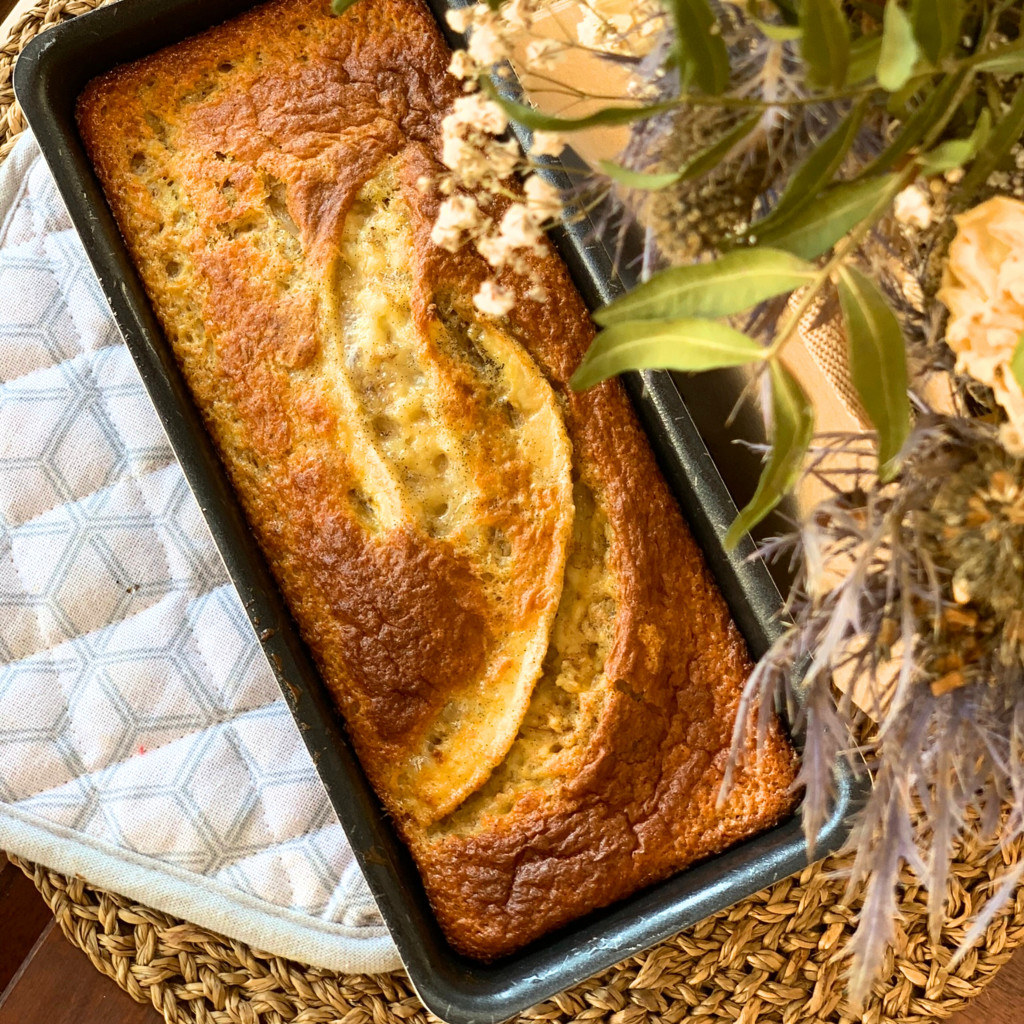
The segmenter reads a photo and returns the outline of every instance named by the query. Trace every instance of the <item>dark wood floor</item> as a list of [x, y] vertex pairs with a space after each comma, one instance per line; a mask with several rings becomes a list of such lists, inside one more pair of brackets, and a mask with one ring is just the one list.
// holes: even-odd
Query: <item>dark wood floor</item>
[[0, 22], [1, 24], [10, 11], [13, 10], [17, 0], [0, 0]]
[[29, 880], [0, 855], [0, 1024], [163, 1024], [163, 1017], [150, 1007], [135, 1003], [112, 981], [97, 972], [85, 955], [65, 940], [38, 892]]
[[[162, 1017], [150, 1007], [136, 1004], [113, 982], [95, 970], [84, 954], [67, 943], [34, 886], [0, 854], [0, 1024], [162, 1024]], [[1024, 1018], [1024, 949], [1001, 971], [984, 995], [965, 1011], [953, 1018], [951, 1024], [1019, 1024]]]

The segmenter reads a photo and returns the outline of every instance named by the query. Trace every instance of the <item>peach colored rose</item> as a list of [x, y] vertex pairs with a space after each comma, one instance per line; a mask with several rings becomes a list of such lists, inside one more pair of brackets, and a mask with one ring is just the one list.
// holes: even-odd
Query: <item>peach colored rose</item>
[[945, 340], [957, 356], [956, 369], [991, 387], [998, 402], [1010, 420], [1003, 430], [1003, 444], [1016, 453], [1024, 453], [1024, 395], [1010, 368], [1010, 361], [1024, 330], [1024, 202], [996, 196], [955, 219], [958, 231], [951, 245], [938, 297], [951, 312]]

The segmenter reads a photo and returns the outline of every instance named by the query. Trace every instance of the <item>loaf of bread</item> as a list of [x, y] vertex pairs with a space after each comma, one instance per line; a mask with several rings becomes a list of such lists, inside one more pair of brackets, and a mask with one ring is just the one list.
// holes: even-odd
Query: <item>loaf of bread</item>
[[[490, 268], [469, 249], [451, 255], [429, 239], [440, 197], [421, 183], [439, 175], [441, 121], [460, 88], [445, 72], [451, 55], [421, 0], [363, 0], [335, 18], [327, 0], [274, 0], [218, 27], [92, 81], [78, 103], [79, 128], [139, 273], [264, 552], [347, 726], [362, 765], [417, 861], [429, 898], [452, 945], [468, 955], [490, 960], [778, 822], [792, 808], [793, 751], [779, 729], [742, 772], [724, 807], [716, 804], [749, 657], [617, 382], [576, 394], [566, 384], [593, 336], [588, 314], [556, 255], [538, 256], [532, 265], [549, 297], [541, 304], [523, 297], [506, 317], [483, 316], [470, 301]], [[500, 281], [523, 294], [525, 282], [507, 271]]]

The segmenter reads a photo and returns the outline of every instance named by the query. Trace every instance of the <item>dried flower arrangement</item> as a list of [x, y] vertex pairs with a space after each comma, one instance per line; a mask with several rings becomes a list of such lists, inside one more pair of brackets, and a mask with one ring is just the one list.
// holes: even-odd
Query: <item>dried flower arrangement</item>
[[[786, 535], [762, 546], [766, 557], [792, 557], [799, 571], [788, 601], [789, 628], [750, 679], [736, 736], [751, 715], [763, 721], [780, 694], [797, 706], [806, 734], [801, 776], [805, 830], [811, 845], [827, 812], [835, 758], [848, 756], [873, 783], [855, 828], [851, 887], [864, 886], [864, 905], [851, 948], [850, 997], [855, 1005], [867, 996], [896, 926], [898, 872], [908, 863], [930, 890], [932, 934], [941, 932], [952, 844], [970, 821], [996, 831], [1008, 842], [1024, 833], [1024, 303], [1024, 0], [587, 0], [574, 0], [582, 16], [570, 32], [551, 16], [552, 0], [490, 0], [451, 11], [449, 22], [469, 39], [450, 64], [466, 91], [444, 123], [444, 200], [432, 237], [447, 249], [473, 244], [497, 272], [529, 274], [528, 251], [544, 245], [544, 230], [582, 202], [611, 195], [645, 231], [644, 281], [593, 316], [602, 329], [573, 381], [581, 389], [625, 370], [659, 368], [696, 372], [731, 366], [750, 367], [771, 431], [758, 490], [729, 531], [734, 544], [807, 475], [818, 478], [829, 494]], [[845, 334], [851, 386], [873, 433], [815, 435], [815, 406], [783, 358], [808, 327], [835, 326]], [[624, 125], [629, 135], [616, 161], [598, 160], [569, 203], [537, 171], [578, 131]], [[493, 83], [510, 76], [510, 61], [568, 102], [599, 101], [598, 109], [581, 116], [549, 113], [507, 98]], [[596, 95], [565, 84], [559, 69], [574, 50], [601, 55], [626, 83], [613, 95]], [[507, 312], [512, 295], [495, 280], [484, 285], [474, 300], [485, 315]], [[1003, 878], [985, 913], [992, 916], [1021, 879], [1020, 867]], [[534, 132], [525, 157], [505, 133], [510, 118]], [[937, 379], [946, 385], [942, 403], [927, 399]], [[988, 917], [978, 920], [969, 940], [983, 933]]]

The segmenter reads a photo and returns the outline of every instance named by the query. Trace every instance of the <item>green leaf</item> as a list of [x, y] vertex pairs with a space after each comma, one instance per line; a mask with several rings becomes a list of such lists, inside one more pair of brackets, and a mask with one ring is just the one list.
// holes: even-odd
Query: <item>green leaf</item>
[[674, 108], [676, 104], [670, 101], [645, 106], [627, 107], [608, 107], [587, 116], [573, 119], [546, 114], [530, 106], [501, 96], [492, 82], [485, 77], [481, 83], [484, 92], [502, 107], [510, 119], [533, 130], [571, 132], [598, 126], [612, 126], [631, 123]]
[[746, 534], [772, 511], [797, 481], [804, 458], [813, 436], [814, 426], [813, 408], [801, 386], [779, 361], [775, 360], [770, 365], [772, 389], [772, 406], [771, 451], [760, 478], [754, 495], [729, 528], [725, 540], [727, 550], [733, 549]]
[[682, 171], [673, 172], [655, 173], [637, 171], [612, 161], [599, 160], [599, 167], [602, 172], [614, 181], [632, 189], [648, 191], [658, 191], [668, 187], [680, 181], [682, 177]]
[[733, 251], [712, 262], [670, 268], [657, 273], [625, 295], [594, 313], [594, 320], [603, 326], [628, 321], [690, 317], [718, 318], [741, 312], [772, 296], [787, 293], [807, 283], [815, 274], [814, 266], [782, 251], [760, 247]]
[[1024, 71], [1024, 43], [1018, 42], [1010, 45], [993, 50], [979, 56], [977, 60], [972, 61], [972, 65], [975, 71], [983, 71], [998, 74], [1012, 75]]
[[1020, 387], [1024, 390], [1024, 334], [1022, 334], [1016, 346], [1010, 362], [1010, 367], [1015, 379]]
[[827, 191], [811, 206], [795, 214], [773, 230], [760, 235], [756, 222], [750, 232], [756, 236], [759, 245], [766, 245], [786, 250], [803, 259], [815, 259], [830, 248], [872, 212], [892, 180], [890, 174], [838, 184]]
[[960, 39], [964, 10], [962, 0], [911, 0], [910, 16], [915, 36], [928, 60], [936, 65], [945, 57], [952, 53]]
[[771, 212], [755, 226], [759, 237], [766, 231], [771, 231], [801, 209], [811, 204], [823, 189], [829, 184], [841, 165], [858, 134], [866, 107], [866, 100], [861, 100], [838, 127], [819, 144], [794, 174]]
[[904, 340], [899, 322], [878, 285], [854, 266], [842, 266], [839, 272], [839, 296], [848, 338], [851, 380], [878, 436], [879, 477], [884, 481], [891, 479], [898, 467], [898, 456], [910, 432], [910, 408], [907, 393], [908, 382]]
[[957, 74], [944, 76], [939, 84], [904, 121], [902, 128], [893, 141], [863, 172], [868, 175], [886, 171], [898, 163], [916, 146], [920, 143], [939, 118], [945, 114], [963, 80], [963, 72]]
[[982, 188], [1024, 133], [1024, 90], [1018, 89], [1006, 112], [998, 121], [986, 140], [979, 149], [977, 156], [960, 185], [956, 197], [957, 204], [962, 208], [967, 205], [975, 194]]
[[706, 94], [721, 95], [729, 84], [730, 70], [728, 52], [709, 0], [668, 0], [668, 6], [676, 32], [676, 46], [682, 90], [686, 91], [692, 80]]
[[699, 153], [679, 171], [656, 174], [638, 172], [609, 161], [599, 161], [600, 169], [614, 180], [631, 188], [652, 191], [660, 190], [682, 181], [698, 177], [717, 166], [761, 121], [761, 114], [757, 113], [743, 120], [711, 146]]
[[939, 174], [954, 168], [962, 166], [974, 158], [987, 140], [991, 131], [991, 115], [989, 109], [984, 108], [971, 135], [963, 139], [948, 140], [927, 153], [921, 158], [921, 170], [927, 175]]
[[875, 76], [881, 52], [882, 38], [880, 33], [875, 33], [867, 36], [862, 36], [853, 41], [851, 45], [849, 66], [846, 81], [846, 85], [859, 85]]
[[357, 1], [355, 0], [332, 0], [331, 8], [335, 15], [341, 15]]
[[628, 321], [611, 326], [597, 335], [571, 381], [574, 390], [583, 390], [626, 370], [653, 369], [669, 369], [683, 371], [700, 371], [752, 363], [764, 358], [765, 350], [759, 343], [731, 327], [711, 320], [686, 318], [681, 319], [642, 321]]
[[801, 38], [802, 34], [800, 27], [795, 25], [775, 24], [768, 23], [755, 17], [752, 21], [761, 33], [767, 38], [777, 42], [783, 42], [794, 41]]
[[808, 79], [812, 84], [821, 88], [840, 88], [846, 80], [850, 57], [850, 35], [848, 22], [837, 0], [802, 0], [799, 14], [800, 26], [803, 32], [801, 51], [809, 70]]
[[889, 92], [897, 92], [908, 82], [921, 53], [910, 19], [898, 4], [897, 0], [888, 0], [884, 11], [882, 41], [876, 76], [878, 83]]

